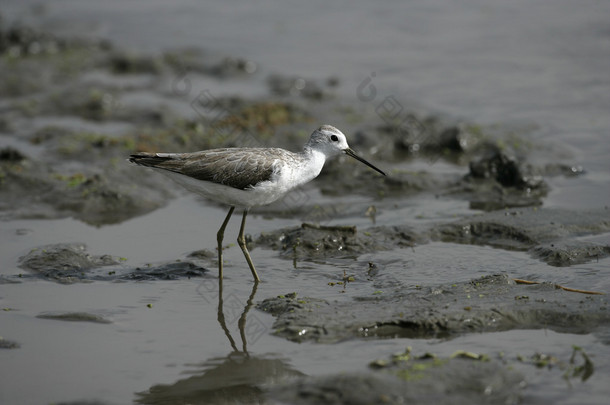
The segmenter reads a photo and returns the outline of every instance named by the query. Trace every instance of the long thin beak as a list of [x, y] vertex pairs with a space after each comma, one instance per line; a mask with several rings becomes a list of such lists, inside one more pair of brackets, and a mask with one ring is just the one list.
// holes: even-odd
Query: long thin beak
[[357, 155], [351, 148], [348, 148], [344, 150], [345, 154], [361, 162], [383, 175], [386, 176], [386, 173], [376, 167], [362, 158]]

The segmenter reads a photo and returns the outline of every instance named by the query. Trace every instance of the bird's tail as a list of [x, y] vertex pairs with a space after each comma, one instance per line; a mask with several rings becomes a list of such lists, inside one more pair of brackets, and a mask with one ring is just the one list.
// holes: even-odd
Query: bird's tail
[[138, 153], [130, 155], [128, 161], [135, 164], [148, 167], [155, 167], [162, 163], [173, 159], [172, 154], [164, 153], [154, 153], [138, 152]]

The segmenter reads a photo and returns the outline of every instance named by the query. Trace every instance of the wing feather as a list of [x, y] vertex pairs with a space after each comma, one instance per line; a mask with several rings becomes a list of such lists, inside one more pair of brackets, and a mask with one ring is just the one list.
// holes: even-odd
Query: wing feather
[[293, 153], [277, 148], [225, 148], [192, 153], [172, 154], [164, 153], [154, 154], [142, 153], [131, 155], [129, 161], [141, 165], [176, 172], [199, 180], [212, 182], [243, 190], [256, 185], [261, 182], [271, 180], [273, 176], [278, 174], [281, 167], [277, 161], [294, 159]]

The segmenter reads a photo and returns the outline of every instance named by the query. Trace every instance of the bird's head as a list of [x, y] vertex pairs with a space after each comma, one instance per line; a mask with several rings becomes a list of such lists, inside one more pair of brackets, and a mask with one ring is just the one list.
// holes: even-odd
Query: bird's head
[[329, 125], [322, 125], [311, 134], [310, 139], [307, 144], [307, 147], [322, 152], [328, 158], [336, 156], [343, 153], [361, 162], [380, 173], [386, 175], [385, 173], [357, 155], [349, 146], [345, 135], [341, 131], [334, 127]]

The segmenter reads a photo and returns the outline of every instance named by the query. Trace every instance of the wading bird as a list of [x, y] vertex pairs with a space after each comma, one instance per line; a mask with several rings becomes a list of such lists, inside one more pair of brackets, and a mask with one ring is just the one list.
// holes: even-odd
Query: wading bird
[[324, 125], [314, 131], [300, 153], [295, 153], [279, 148], [221, 148], [189, 153], [137, 153], [130, 156], [129, 161], [136, 164], [156, 169], [171, 177], [187, 189], [208, 199], [230, 206], [228, 213], [217, 233], [219, 278], [223, 278], [222, 244], [225, 229], [236, 206], [244, 210], [237, 240], [256, 282], [260, 280], [247, 248], [244, 233], [246, 219], [249, 209], [255, 206], [266, 205], [278, 200], [291, 190], [316, 178], [321, 171], [326, 160], [345, 153], [385, 176], [385, 173], [357, 155], [348, 145], [345, 135], [334, 126]]

